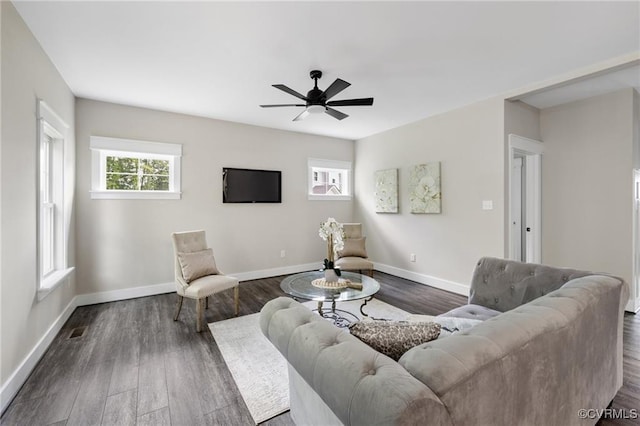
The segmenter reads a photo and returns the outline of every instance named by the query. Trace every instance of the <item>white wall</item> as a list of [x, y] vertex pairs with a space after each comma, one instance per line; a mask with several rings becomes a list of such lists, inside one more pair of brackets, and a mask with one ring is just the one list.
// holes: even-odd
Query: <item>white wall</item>
[[[77, 240], [78, 252], [77, 261], [78, 293], [90, 293], [163, 283], [173, 282], [173, 255], [170, 240], [170, 232], [197, 229], [206, 229], [209, 244], [214, 250], [218, 266], [226, 273], [241, 273], [318, 262], [324, 258], [325, 245], [316, 233], [320, 222], [330, 215], [341, 221], [352, 221], [353, 201], [307, 201], [307, 157], [354, 161], [354, 145], [352, 141], [296, 133], [82, 99], [76, 102], [77, 144]], [[91, 135], [183, 144], [181, 200], [92, 200], [89, 193], [91, 176], [89, 140]], [[222, 204], [222, 170], [224, 166], [282, 170], [282, 204]], [[286, 257], [282, 259], [279, 252], [286, 249]]]
[[[481, 256], [503, 256], [504, 248], [504, 100], [496, 98], [481, 102], [363, 139], [356, 142], [356, 218], [363, 223], [369, 254], [379, 270], [380, 264], [389, 266], [388, 271], [434, 285], [462, 292], [467, 290], [473, 269]], [[433, 161], [441, 161], [442, 214], [410, 214], [408, 180], [410, 166]], [[374, 212], [374, 171], [389, 168], [399, 168], [399, 214], [378, 214]], [[482, 200], [493, 200], [493, 210], [482, 210]], [[409, 261], [410, 253], [416, 253], [416, 263]]]
[[[536, 108], [520, 101], [505, 101], [505, 137], [509, 134], [516, 134], [531, 139], [541, 141], [540, 133], [539, 110]], [[505, 143], [505, 147], [508, 147], [508, 143]]]
[[541, 110], [540, 115], [541, 135], [545, 145], [545, 153], [543, 158], [542, 209], [543, 236], [542, 259], [544, 264], [607, 272], [620, 276], [630, 283], [632, 272], [632, 212], [633, 186], [632, 182], [633, 152], [633, 89], [626, 89], [621, 91]]
[[[37, 146], [36, 99], [41, 97], [70, 127], [69, 137], [74, 138], [74, 96], [22, 20], [11, 3], [4, 0], [1, 4], [1, 62], [2, 66], [1, 83], [2, 144], [1, 171], [2, 234], [1, 273], [1, 343], [0, 380], [4, 388], [8, 379], [55, 321], [62, 314], [74, 295], [73, 280], [55, 290], [39, 303], [36, 299], [36, 150]], [[74, 265], [74, 244], [71, 240], [69, 262]], [[72, 177], [74, 173], [72, 164], [68, 172]], [[71, 227], [75, 224], [72, 216]], [[3, 406], [5, 393], [3, 388]]]

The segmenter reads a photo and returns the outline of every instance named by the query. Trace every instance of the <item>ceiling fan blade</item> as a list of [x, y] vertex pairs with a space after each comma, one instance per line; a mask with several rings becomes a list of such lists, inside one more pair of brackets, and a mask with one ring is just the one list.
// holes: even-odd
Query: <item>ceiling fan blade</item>
[[285, 85], [281, 84], [274, 84], [272, 86], [283, 91], [296, 97], [303, 100], [307, 101], [308, 99], [303, 95], [290, 88]]
[[360, 98], [358, 99], [352, 99], [342, 100], [327, 102], [327, 106], [369, 106], [373, 104], [374, 98]]
[[261, 105], [259, 106], [265, 108], [280, 107], [304, 107], [307, 105], [303, 104], [273, 104], [269, 105]]
[[348, 115], [329, 107], [326, 107], [326, 108], [325, 112], [335, 118], [339, 120], [341, 120], [348, 117]]
[[308, 110], [309, 109], [306, 109], [303, 111], [297, 116], [292, 120], [294, 121], [300, 121], [305, 119], [310, 113]]
[[331, 98], [350, 86], [350, 83], [338, 78], [324, 91], [325, 97], [326, 95], [326, 100], [330, 99]]

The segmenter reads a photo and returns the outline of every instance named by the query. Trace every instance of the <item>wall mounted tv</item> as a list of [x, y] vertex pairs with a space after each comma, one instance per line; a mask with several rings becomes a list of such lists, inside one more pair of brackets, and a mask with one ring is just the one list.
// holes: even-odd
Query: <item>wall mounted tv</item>
[[281, 171], [228, 168], [223, 168], [223, 203], [281, 203]]

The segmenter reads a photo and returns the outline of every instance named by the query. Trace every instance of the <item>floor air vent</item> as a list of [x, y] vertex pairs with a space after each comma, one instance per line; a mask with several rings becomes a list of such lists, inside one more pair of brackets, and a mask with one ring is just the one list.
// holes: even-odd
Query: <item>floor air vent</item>
[[85, 335], [88, 328], [87, 326], [83, 326], [75, 328], [74, 328], [71, 332], [68, 338], [68, 339], [79, 338], [84, 336]]

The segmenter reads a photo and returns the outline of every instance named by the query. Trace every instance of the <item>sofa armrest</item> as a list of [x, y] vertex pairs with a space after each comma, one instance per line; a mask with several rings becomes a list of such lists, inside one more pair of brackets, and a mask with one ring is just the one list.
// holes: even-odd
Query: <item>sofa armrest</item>
[[263, 333], [285, 357], [289, 363], [345, 425], [410, 424], [451, 425], [448, 412], [437, 396], [426, 386], [412, 376], [396, 362], [374, 350], [347, 332], [334, 326], [292, 299], [278, 298], [267, 303], [261, 311], [260, 324]]

